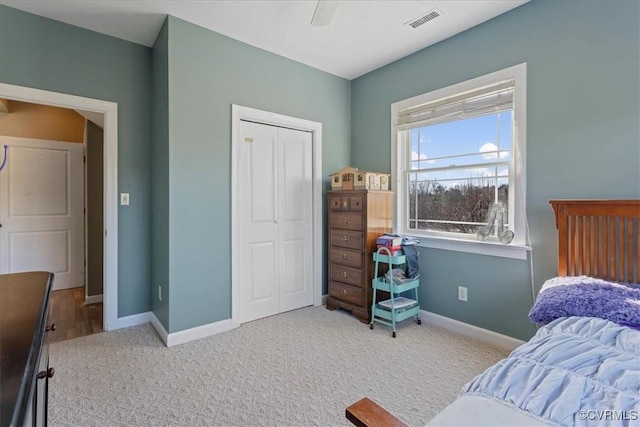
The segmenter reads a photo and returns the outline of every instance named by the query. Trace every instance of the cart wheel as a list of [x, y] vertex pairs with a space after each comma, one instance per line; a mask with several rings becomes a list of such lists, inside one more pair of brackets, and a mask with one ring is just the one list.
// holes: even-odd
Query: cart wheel
[[419, 318], [416, 320], [418, 325], [421, 325], [422, 323], [421, 319]]
[[372, 331], [374, 329], [374, 325], [372, 322], [370, 325], [369, 323], [369, 327]]
[[395, 338], [396, 338], [396, 331], [393, 331], [392, 333], [392, 337]]

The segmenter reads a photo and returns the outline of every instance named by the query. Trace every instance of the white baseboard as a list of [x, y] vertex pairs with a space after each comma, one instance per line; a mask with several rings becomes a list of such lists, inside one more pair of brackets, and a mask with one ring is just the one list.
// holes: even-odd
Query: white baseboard
[[326, 306], [326, 302], [328, 295], [329, 294], [324, 294], [322, 297], [322, 304], [320, 305]]
[[150, 312], [150, 321], [152, 325], [165, 345], [166, 346], [167, 346], [168, 336], [169, 334], [153, 312]]
[[103, 294], [101, 294], [97, 295], [87, 296], [84, 304], [87, 305], [101, 303], [103, 302]]
[[132, 315], [118, 318], [114, 324], [109, 324], [107, 328], [105, 325], [105, 331], [111, 331], [123, 328], [140, 325], [151, 322], [150, 316], [153, 312], [145, 312], [141, 313]]
[[526, 342], [524, 341], [498, 333], [466, 323], [430, 312], [421, 309], [420, 316], [423, 322], [454, 332], [474, 338], [511, 351]]
[[229, 319], [224, 320], [196, 327], [173, 333], [168, 333], [164, 327], [152, 311], [150, 321], [160, 337], [167, 347], [182, 344], [191, 341], [203, 338], [234, 329], [240, 326], [240, 324]]

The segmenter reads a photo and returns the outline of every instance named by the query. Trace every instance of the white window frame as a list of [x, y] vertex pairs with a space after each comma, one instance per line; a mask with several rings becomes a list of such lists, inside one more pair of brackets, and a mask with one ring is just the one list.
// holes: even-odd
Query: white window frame
[[[525, 260], [530, 250], [526, 217], [526, 62], [511, 67], [391, 104], [391, 167], [395, 193], [395, 204], [394, 231], [399, 234], [418, 237], [421, 241], [420, 246]], [[475, 236], [466, 237], [456, 234], [408, 229], [407, 210], [408, 184], [405, 177], [410, 157], [406, 150], [411, 150], [410, 141], [402, 141], [402, 135], [408, 135], [398, 129], [398, 115], [400, 111], [497, 83], [507, 80], [515, 80], [513, 108], [514, 120], [512, 151], [513, 165], [509, 178], [509, 193], [514, 195], [509, 207], [510, 223], [515, 234], [514, 241], [507, 245], [491, 240], [482, 241], [475, 239]]]

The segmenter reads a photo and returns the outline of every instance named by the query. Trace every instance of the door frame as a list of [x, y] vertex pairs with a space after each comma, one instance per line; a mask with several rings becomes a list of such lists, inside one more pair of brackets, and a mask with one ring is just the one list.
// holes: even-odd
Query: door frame
[[8, 84], [0, 82], [0, 97], [8, 99], [71, 109], [77, 109], [91, 111], [104, 114], [104, 193], [104, 214], [103, 261], [104, 265], [103, 329], [106, 331], [118, 329], [118, 214], [117, 196], [118, 170], [117, 166], [118, 132], [118, 103], [78, 96]]
[[240, 132], [240, 125], [242, 120], [255, 122], [261, 124], [283, 127], [312, 133], [312, 215], [313, 221], [312, 246], [313, 268], [312, 272], [313, 282], [313, 305], [318, 306], [322, 304], [322, 267], [324, 259], [324, 254], [322, 248], [323, 237], [322, 216], [322, 123], [307, 120], [243, 106], [232, 104], [232, 120], [231, 137], [232, 159], [231, 170], [232, 174], [231, 191], [232, 207], [231, 211], [232, 233], [231, 242], [232, 262], [232, 321], [240, 323], [238, 319], [239, 309], [239, 294], [238, 271], [242, 264], [236, 237], [237, 237], [240, 224], [237, 219], [239, 198], [237, 194], [239, 179], [238, 156]]

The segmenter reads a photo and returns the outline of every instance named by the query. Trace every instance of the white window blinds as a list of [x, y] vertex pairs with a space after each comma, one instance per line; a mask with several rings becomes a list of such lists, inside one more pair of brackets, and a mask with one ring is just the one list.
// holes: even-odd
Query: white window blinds
[[398, 111], [398, 130], [403, 130], [468, 118], [509, 110], [513, 109], [513, 103], [515, 84], [514, 79], [483, 87], [467, 92], [433, 101], [417, 106]]

